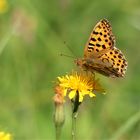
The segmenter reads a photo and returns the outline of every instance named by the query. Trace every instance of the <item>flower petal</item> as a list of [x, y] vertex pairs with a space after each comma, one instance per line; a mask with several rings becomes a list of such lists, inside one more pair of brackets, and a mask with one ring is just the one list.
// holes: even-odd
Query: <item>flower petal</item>
[[82, 102], [83, 100], [83, 98], [82, 93], [81, 95], [79, 91], [79, 102]]
[[69, 92], [69, 95], [68, 95], [70, 99], [74, 98], [76, 94], [76, 90], [73, 90]]
[[96, 95], [94, 93], [90, 92], [89, 96], [92, 97], [96, 97]]

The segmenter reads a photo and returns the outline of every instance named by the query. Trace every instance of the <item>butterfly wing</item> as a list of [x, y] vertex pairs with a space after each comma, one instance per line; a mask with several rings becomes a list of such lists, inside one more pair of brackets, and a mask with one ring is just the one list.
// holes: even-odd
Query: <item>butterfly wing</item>
[[86, 70], [93, 72], [95, 71], [102, 74], [106, 76], [113, 77], [123, 77], [126, 71], [127, 67], [127, 62], [124, 55], [123, 54], [120, 50], [115, 47], [115, 38], [112, 32], [112, 30], [111, 26], [107, 20], [105, 19], [103, 19], [99, 22], [98, 22], [93, 30], [87, 43], [84, 52], [84, 58], [80, 59], [79, 59], [75, 62], [80, 66]]
[[92, 32], [86, 45], [84, 52], [84, 57], [87, 58], [96, 58], [105, 53], [109, 51], [110, 49], [114, 47], [115, 43], [115, 38], [112, 32], [112, 29], [110, 23], [105, 19], [103, 19], [97, 23]]
[[[104, 54], [97, 60], [95, 58], [94, 63], [93, 67], [94, 66], [95, 67], [97, 64], [97, 70], [95, 71], [99, 71], [98, 72], [108, 76], [115, 77], [123, 77], [125, 74], [127, 67], [127, 62], [124, 55], [123, 54], [120, 50], [115, 47], [111, 49], [106, 53]], [[92, 68], [94, 69], [96, 68]]]

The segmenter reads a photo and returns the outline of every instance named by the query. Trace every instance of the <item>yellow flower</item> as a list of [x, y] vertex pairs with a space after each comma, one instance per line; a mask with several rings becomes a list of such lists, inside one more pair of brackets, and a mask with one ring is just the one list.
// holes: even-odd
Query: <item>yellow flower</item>
[[88, 95], [90, 97], [95, 97], [96, 95], [95, 96], [96, 91], [104, 92], [104, 90], [103, 90], [98, 82], [98, 80], [95, 80], [95, 78], [93, 74], [92, 73], [82, 72], [73, 72], [72, 74], [63, 76], [62, 77], [58, 77], [58, 81], [59, 83], [57, 84], [61, 87], [61, 91], [63, 88], [63, 96], [66, 96], [68, 93], [68, 97], [71, 99], [74, 99], [76, 96], [78, 92], [79, 96], [78, 94], [79, 97], [79, 102], [82, 102], [85, 95]]
[[0, 13], [3, 13], [7, 11], [8, 5], [7, 0], [0, 0]]
[[11, 135], [9, 133], [1, 132], [0, 133], [0, 140], [11, 140]]

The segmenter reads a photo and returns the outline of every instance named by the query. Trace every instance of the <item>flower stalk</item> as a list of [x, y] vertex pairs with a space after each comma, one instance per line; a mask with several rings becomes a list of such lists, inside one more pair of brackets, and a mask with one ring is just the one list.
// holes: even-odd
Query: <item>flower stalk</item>
[[72, 140], [75, 140], [76, 138], [76, 122], [78, 114], [78, 110], [79, 106], [81, 103], [80, 101], [79, 103], [79, 94], [77, 90], [76, 93], [75, 99], [70, 100], [72, 101], [72, 131], [71, 132], [72, 136]]
[[72, 112], [72, 133], [71, 131], [72, 136], [72, 140], [75, 140], [76, 138], [76, 122], [78, 114], [78, 112]]

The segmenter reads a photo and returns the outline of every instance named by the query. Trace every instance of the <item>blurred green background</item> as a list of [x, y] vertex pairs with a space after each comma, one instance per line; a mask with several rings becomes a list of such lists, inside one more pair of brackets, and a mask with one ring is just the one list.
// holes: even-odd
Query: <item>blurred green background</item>
[[[98, 74], [97, 76], [107, 92], [106, 96], [98, 94], [96, 99], [91, 99], [87, 98], [80, 107], [78, 120], [77, 121], [77, 140], [136, 140], [140, 139], [140, 0], [105, 0], [107, 1], [91, 0], [84, 1], [78, 0], [53, 0], [49, 1], [29, 0], [12, 0], [12, 1], [1, 0], [0, 5], [0, 131], [5, 131], [11, 133], [14, 140], [55, 140], [55, 128], [53, 122], [54, 104], [53, 102], [54, 90], [53, 90], [57, 76], [65, 75], [67, 73], [76, 68], [73, 59], [58, 55], [62, 53], [69, 55], [75, 55], [75, 57], [82, 57], [85, 44], [94, 25], [102, 18], [107, 18], [110, 22], [113, 28], [113, 32], [116, 37], [116, 45], [125, 55], [128, 61], [128, 69], [125, 78], [121, 79], [116, 79], [108, 78]], [[71, 140], [71, 112], [70, 103], [65, 103], [65, 109], [66, 117], [64, 126], [62, 132], [62, 140]], [[1, 5], [1, 1], [6, 2]]]

